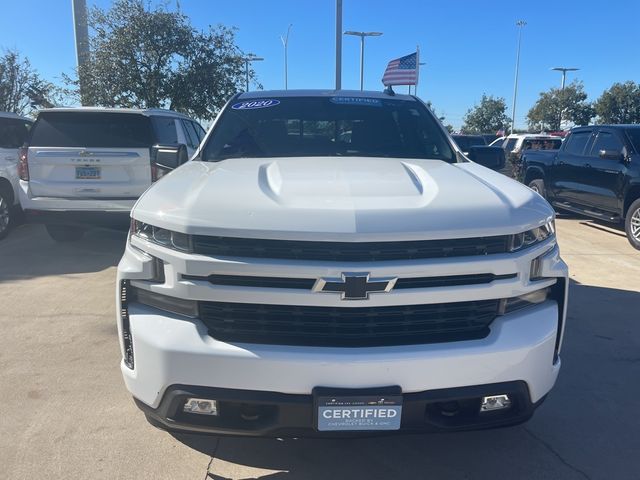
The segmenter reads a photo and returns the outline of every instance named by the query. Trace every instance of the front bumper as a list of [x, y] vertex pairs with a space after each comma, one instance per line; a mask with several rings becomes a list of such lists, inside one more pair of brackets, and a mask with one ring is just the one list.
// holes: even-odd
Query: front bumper
[[[118, 324], [123, 354], [132, 346], [133, 370], [122, 361], [121, 368], [127, 388], [153, 423], [167, 429], [253, 435], [279, 435], [289, 429], [313, 432], [309, 411], [309, 397], [316, 387], [357, 390], [397, 386], [408, 404], [416, 404], [407, 411], [406, 428], [403, 410], [403, 429], [432, 429], [434, 422], [424, 420], [427, 403], [469, 393], [459, 389], [479, 388], [472, 397], [495, 394], [492, 385], [517, 385], [520, 409], [502, 418], [493, 417], [493, 425], [480, 424], [473, 420], [453, 428], [481, 428], [525, 421], [554, 385], [560, 369], [559, 355], [566, 311], [567, 268], [560, 258], [558, 249], [547, 244], [514, 254], [428, 260], [421, 262], [383, 262], [365, 265], [373, 277], [433, 276], [488, 272], [496, 274], [517, 273], [517, 277], [480, 285], [397, 290], [362, 301], [362, 306], [410, 305], [512, 297], [550, 286], [555, 293], [543, 303], [497, 317], [491, 324], [489, 334], [481, 339], [425, 344], [353, 348], [300, 346], [225, 342], [213, 338], [202, 321], [165, 312], [135, 302], [127, 303], [126, 332], [121, 315]], [[208, 276], [211, 272], [263, 276], [287, 276], [304, 278], [335, 277], [342, 271], [361, 271], [364, 267], [331, 262], [254, 261], [183, 254], [150, 244], [128, 245], [118, 268], [118, 281], [127, 280], [134, 286], [183, 299], [248, 303], [344, 306], [338, 296], [321, 296], [311, 291], [273, 288], [221, 286], [181, 278], [184, 273]], [[176, 416], [176, 402], [184, 397], [179, 392], [221, 395], [233, 403], [248, 403], [253, 398], [268, 404], [273, 399], [276, 411], [258, 426], [247, 429], [247, 425], [196, 425]], [[165, 282], [153, 283], [154, 265], [150, 254], [164, 262]], [[541, 280], [529, 279], [529, 271], [533, 258], [542, 258]], [[291, 408], [299, 412], [285, 422]], [[123, 307], [118, 294], [118, 312]]]
[[[136, 404], [145, 414], [150, 423], [159, 428], [173, 432], [249, 436], [292, 437], [369, 435], [377, 432], [320, 432], [315, 428], [313, 395], [300, 395], [255, 391], [179, 385], [172, 385], [166, 392], [160, 405], [155, 409], [136, 399]], [[514, 425], [527, 421], [543, 401], [544, 397], [532, 404], [526, 383], [519, 381], [417, 392], [403, 395], [403, 407], [400, 433], [454, 431], [503, 427]], [[220, 413], [216, 416], [197, 415], [183, 412], [183, 405], [188, 397], [216, 399]], [[483, 396], [507, 394], [513, 403], [508, 410], [479, 413], [479, 404]], [[395, 433], [379, 431], [376, 433]]]
[[[309, 421], [302, 422], [301, 418], [308, 414], [308, 397], [315, 387], [358, 389], [399, 385], [405, 397], [421, 399], [416, 408], [424, 410], [426, 399], [439, 398], [442, 391], [464, 387], [518, 382], [523, 385], [521, 405], [527, 406], [514, 418], [496, 419], [498, 424], [508, 424], [526, 420], [533, 411], [532, 405], [539, 403], [554, 385], [560, 368], [560, 360], [554, 360], [558, 322], [558, 306], [553, 300], [541, 305], [498, 318], [492, 324], [490, 333], [485, 339], [437, 344], [363, 348], [336, 348], [233, 344], [221, 342], [211, 338], [201, 322], [159, 313], [151, 308], [137, 305], [130, 307], [130, 327], [135, 357], [135, 369], [130, 369], [122, 362], [121, 368], [127, 387], [148, 415], [166, 428], [202, 431], [202, 426], [186, 424], [175, 415], [176, 391], [198, 391], [202, 388], [215, 394], [251, 390], [256, 398], [273, 393], [301, 402], [302, 416], [287, 428], [309, 428]], [[271, 423], [249, 434], [260, 435], [273, 433], [284, 426], [272, 418]], [[208, 426], [205, 431], [243, 434], [242, 428], [230, 427], [222, 430]], [[458, 428], [482, 428], [474, 425], [475, 420]], [[414, 428], [417, 424], [413, 415], [409, 424]], [[184, 388], [177, 385], [197, 386]]]

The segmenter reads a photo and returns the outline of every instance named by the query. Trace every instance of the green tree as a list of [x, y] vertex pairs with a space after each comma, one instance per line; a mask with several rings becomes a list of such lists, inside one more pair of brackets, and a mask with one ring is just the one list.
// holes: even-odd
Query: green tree
[[56, 88], [50, 83], [42, 79], [32, 66], [27, 58], [22, 58], [18, 52], [10, 50], [0, 57], [0, 111], [12, 112], [22, 115], [31, 114], [35, 108], [53, 106], [52, 99], [56, 93]]
[[[89, 14], [90, 35], [90, 58], [86, 68], [78, 72], [84, 83], [82, 95], [85, 102], [95, 105], [148, 108], [169, 108], [204, 119], [212, 119], [229, 96], [244, 88], [245, 71], [243, 59], [246, 55], [235, 45], [235, 30], [224, 26], [210, 27], [205, 31], [196, 31], [186, 16], [179, 12], [167, 11], [164, 7], [148, 8], [143, 0], [116, 0], [108, 10], [94, 7]], [[78, 80], [75, 85], [78, 94]]]
[[501, 129], [506, 128], [509, 124], [509, 119], [505, 112], [507, 107], [504, 98], [497, 98], [483, 94], [480, 103], [469, 109], [464, 117], [463, 122], [462, 131], [466, 133], [493, 133]]
[[594, 104], [596, 114], [600, 123], [610, 123], [614, 124], [629, 123], [640, 123], [640, 85], [632, 81], [628, 81], [624, 83], [615, 83], [607, 90], [602, 94]]
[[529, 111], [527, 115], [528, 122], [530, 130], [549, 131], [561, 130], [563, 122], [568, 122], [575, 125], [587, 125], [595, 115], [594, 107], [587, 100], [587, 95], [584, 91], [582, 82], [574, 81], [563, 89], [557, 88], [552, 88], [548, 91], [542, 92], [534, 105]]

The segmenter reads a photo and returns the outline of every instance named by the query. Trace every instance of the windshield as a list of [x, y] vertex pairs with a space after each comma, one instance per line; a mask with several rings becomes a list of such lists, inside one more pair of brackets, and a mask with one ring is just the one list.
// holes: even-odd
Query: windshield
[[218, 161], [230, 158], [250, 157], [337, 156], [357, 156], [440, 159], [449, 162], [456, 161], [453, 152], [436, 121], [421, 103], [414, 101], [357, 97], [272, 97], [247, 101], [237, 101], [223, 112], [204, 148], [202, 157], [203, 161]]
[[455, 141], [463, 152], [468, 152], [472, 146], [485, 146], [486, 144], [484, 137], [480, 136], [473, 136], [455, 135], [453, 137]]

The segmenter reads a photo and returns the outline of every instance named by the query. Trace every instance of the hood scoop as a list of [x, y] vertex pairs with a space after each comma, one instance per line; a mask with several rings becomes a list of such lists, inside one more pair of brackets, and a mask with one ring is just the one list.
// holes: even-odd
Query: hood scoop
[[279, 159], [260, 165], [258, 173], [258, 183], [262, 192], [271, 199], [281, 205], [309, 208], [315, 204], [324, 208], [372, 208], [387, 207], [396, 202], [401, 202], [404, 207], [423, 206], [437, 194], [437, 185], [424, 169], [413, 164], [381, 158], [315, 157], [303, 159]]

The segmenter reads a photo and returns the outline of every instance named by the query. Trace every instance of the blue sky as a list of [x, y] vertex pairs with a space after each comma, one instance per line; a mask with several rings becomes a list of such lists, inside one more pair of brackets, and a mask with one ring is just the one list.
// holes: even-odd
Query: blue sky
[[[567, 77], [581, 79], [591, 99], [595, 99], [615, 81], [640, 80], [640, 57], [634, 53], [637, 46], [636, 24], [640, 15], [640, 2], [636, 0], [599, 2], [588, 0], [505, 2], [407, 0], [403, 2], [372, 0], [344, 0], [343, 30], [383, 31], [384, 36], [367, 40], [365, 64], [365, 89], [381, 90], [381, 75], [389, 60], [411, 52], [420, 44], [422, 67], [418, 95], [431, 101], [438, 113], [455, 126], [459, 126], [467, 109], [479, 101], [483, 93], [504, 97], [511, 109], [517, 32], [514, 21], [524, 18], [528, 23], [523, 31], [517, 117], [517, 127], [524, 127], [526, 114], [540, 92], [560, 83], [560, 74], [549, 70], [552, 66], [577, 66], [582, 70]], [[181, 8], [199, 29], [220, 23], [238, 28], [237, 43], [246, 51], [265, 57], [265, 61], [254, 64], [264, 89], [283, 88], [283, 48], [279, 37], [292, 22], [289, 49], [289, 88], [332, 88], [334, 84], [335, 0], [246, 0], [242, 1], [198, 0], [179, 0]], [[58, 81], [62, 72], [71, 73], [75, 65], [71, 0], [4, 0], [0, 7], [0, 48], [16, 48], [29, 58], [34, 66], [48, 79]], [[343, 88], [359, 88], [359, 38], [343, 37]], [[109, 0], [87, 0], [89, 5], [109, 6]], [[177, 0], [167, 0], [168, 8], [174, 8]]]

